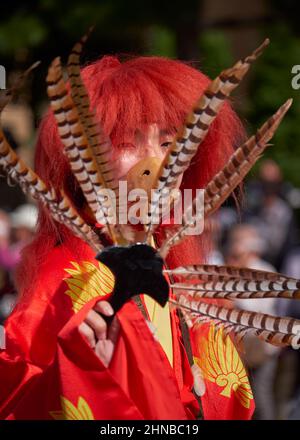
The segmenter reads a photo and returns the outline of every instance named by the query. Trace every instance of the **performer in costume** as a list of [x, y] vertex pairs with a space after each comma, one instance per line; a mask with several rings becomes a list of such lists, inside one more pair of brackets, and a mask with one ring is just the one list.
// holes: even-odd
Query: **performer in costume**
[[[0, 139], [0, 163], [7, 173], [40, 202], [40, 215], [35, 240], [25, 249], [17, 278], [19, 302], [6, 323], [6, 347], [0, 356], [0, 418], [12, 419], [250, 419], [255, 405], [246, 372], [229, 331], [241, 336], [250, 332], [273, 343], [298, 345], [300, 324], [295, 320], [266, 317], [253, 313], [236, 312], [220, 305], [216, 299], [267, 295], [298, 297], [298, 282], [281, 275], [205, 265], [205, 246], [201, 236], [190, 237], [181, 243], [189, 223], [185, 217], [183, 224], [175, 228], [146, 224], [145, 249], [159, 248], [156, 263], [163, 257], [166, 276], [171, 287], [170, 301], [163, 307], [141, 291], [138, 297], [125, 303], [111, 323], [107, 320], [115, 311], [110, 302], [122, 271], [128, 272], [124, 282], [132, 283], [148, 267], [138, 259], [131, 261], [130, 246], [137, 242], [138, 231], [124, 225], [98, 225], [97, 218], [99, 208], [104, 219], [108, 216], [109, 202], [97, 199], [100, 187], [116, 188], [116, 182], [126, 179], [132, 187], [139, 183], [147, 189], [165, 186], [196, 189], [205, 188], [205, 213], [214, 212], [238, 184], [262, 152], [289, 106], [289, 101], [248, 141], [243, 144], [244, 132], [238, 119], [225, 99], [238, 84], [262, 48], [224, 72], [213, 82], [196, 69], [177, 61], [154, 57], [140, 57], [121, 62], [115, 57], [108, 56], [82, 69], [82, 81], [78, 65], [82, 41], [72, 51], [68, 64], [71, 91], [65, 87], [59, 58], [53, 61], [46, 81], [52, 109], [41, 123], [35, 161], [36, 174], [14, 155], [1, 132]], [[104, 251], [110, 244], [119, 244], [130, 251], [117, 268], [104, 264]], [[161, 216], [159, 204], [154, 201], [149, 208]], [[94, 110], [94, 124], [89, 109]], [[156, 280], [155, 270], [149, 274]]]

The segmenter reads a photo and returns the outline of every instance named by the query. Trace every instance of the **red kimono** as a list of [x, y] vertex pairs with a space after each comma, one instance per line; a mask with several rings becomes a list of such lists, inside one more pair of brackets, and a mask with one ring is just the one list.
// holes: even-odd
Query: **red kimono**
[[[120, 325], [120, 333], [110, 365], [107, 369], [78, 331], [78, 326], [84, 319], [88, 310], [103, 296], [110, 293], [113, 287], [113, 280], [108, 269], [96, 260], [91, 249], [87, 246], [79, 262], [66, 246], [58, 246], [53, 249], [40, 269], [39, 276], [32, 294], [22, 299], [6, 322], [6, 347], [0, 354], [0, 419], [9, 419], [196, 419], [199, 412], [199, 405], [192, 391], [193, 379], [188, 359], [183, 344], [176, 310], [170, 313], [173, 341], [173, 368], [160, 344], [155, 339], [137, 305], [131, 300], [118, 314]], [[191, 333], [194, 359], [202, 369], [206, 386], [205, 394], [201, 399], [205, 419], [250, 419], [253, 412], [254, 403], [246, 372], [236, 350], [229, 337], [223, 338], [221, 330], [216, 331], [211, 327], [203, 326]]]

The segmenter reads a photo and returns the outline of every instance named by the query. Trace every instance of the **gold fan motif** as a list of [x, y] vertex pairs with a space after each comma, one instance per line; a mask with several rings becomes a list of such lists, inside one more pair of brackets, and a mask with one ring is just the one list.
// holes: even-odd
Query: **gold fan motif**
[[230, 398], [233, 392], [234, 392], [241, 405], [248, 409], [253, 398], [253, 396], [247, 375], [243, 364], [236, 349], [229, 336], [224, 337], [222, 326], [217, 331], [214, 325], [211, 324], [207, 338], [202, 338], [199, 345], [199, 357], [195, 357], [195, 361], [202, 370], [204, 378], [218, 385], [223, 390], [219, 393], [225, 397]]
[[62, 396], [60, 397], [62, 409], [57, 411], [49, 411], [50, 416], [56, 420], [95, 420], [92, 412], [88, 404], [83, 397], [80, 396], [78, 399], [77, 406], [76, 406], [69, 400]]
[[95, 264], [88, 261], [82, 261], [80, 264], [76, 262], [70, 262], [74, 268], [66, 268], [65, 272], [72, 277], [64, 278], [64, 280], [67, 284], [69, 289], [64, 292], [72, 299], [72, 307], [75, 313], [76, 313], [89, 301], [94, 298], [101, 297], [111, 293], [114, 286], [114, 277], [111, 271], [103, 264], [99, 262]]

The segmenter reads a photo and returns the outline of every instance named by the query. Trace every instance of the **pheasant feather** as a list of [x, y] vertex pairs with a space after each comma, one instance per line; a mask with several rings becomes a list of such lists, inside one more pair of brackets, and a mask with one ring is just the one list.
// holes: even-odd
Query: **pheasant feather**
[[203, 323], [203, 318], [209, 318], [209, 320], [224, 326], [228, 332], [232, 332], [239, 336], [244, 337], [245, 334], [255, 332], [259, 333], [261, 338], [270, 343], [273, 337], [278, 342], [280, 340], [283, 345], [291, 345], [295, 348], [300, 348], [300, 320], [292, 318], [283, 318], [265, 314], [234, 309], [231, 309], [193, 300], [185, 299], [178, 301], [169, 300], [180, 308], [184, 310], [188, 318], [187, 322], [190, 326], [194, 326], [199, 323]]
[[103, 181], [99, 175], [93, 155], [91, 154], [89, 145], [81, 124], [79, 120], [77, 110], [70, 96], [67, 91], [65, 83], [63, 79], [60, 59], [56, 58], [50, 66], [47, 78], [47, 90], [53, 112], [56, 119], [59, 134], [64, 145], [66, 154], [68, 156], [71, 168], [94, 215], [99, 219], [99, 213], [104, 220], [111, 237], [114, 238], [114, 232], [110, 225], [113, 214], [109, 201], [98, 194], [103, 185]]
[[198, 265], [191, 265], [179, 267], [172, 269], [168, 269], [164, 270], [164, 273], [177, 276], [182, 277], [186, 279], [191, 279], [195, 278], [203, 280], [203, 276], [216, 276], [215, 280], [220, 277], [233, 278], [257, 281], [261, 281], [266, 280], [273, 281], [294, 280], [294, 279], [278, 273], [265, 271], [261, 270], [252, 269], [245, 267], [241, 267], [218, 265], [200, 264]]
[[[95, 160], [101, 179], [102, 187], [113, 191], [114, 197], [114, 206], [109, 207], [111, 212], [115, 211], [117, 219], [118, 213], [120, 207], [118, 182], [115, 178], [115, 172], [111, 158], [111, 154], [112, 148], [110, 139], [104, 133], [99, 123], [95, 123], [95, 114], [90, 108], [90, 102], [89, 97], [81, 76], [80, 65], [80, 57], [84, 46], [92, 30], [92, 27], [89, 32], [74, 46], [68, 59], [67, 69], [71, 88], [71, 95], [77, 109], [79, 120], [82, 126], [90, 148], [90, 152]], [[115, 228], [116, 237], [118, 242], [123, 240], [122, 235], [126, 237], [126, 231], [124, 227], [119, 226]], [[107, 205], [110, 200], [109, 195], [106, 201]], [[97, 219], [101, 224], [101, 218]]]
[[[95, 122], [96, 119], [94, 111], [90, 109], [90, 102], [88, 93], [82, 80], [80, 68], [80, 57], [84, 46], [92, 30], [92, 27], [87, 34], [74, 46], [68, 59], [67, 69], [69, 77], [71, 89], [71, 95], [77, 109], [79, 119], [90, 147], [91, 152], [98, 168], [98, 172], [101, 176], [102, 187], [109, 190], [105, 199], [107, 207], [111, 213], [115, 212], [115, 226], [111, 228], [115, 235], [115, 240], [119, 243], [130, 242], [133, 234], [130, 227], [122, 225], [117, 225], [118, 212], [121, 208], [120, 204], [118, 183], [115, 177], [115, 172], [111, 158], [111, 153], [112, 147], [110, 139], [104, 133], [100, 124]], [[107, 224], [107, 221], [99, 216], [97, 218], [98, 222]], [[111, 201], [111, 194], [113, 194], [113, 198]]]
[[226, 166], [212, 180], [208, 185], [205, 191], [205, 215], [210, 215], [218, 209], [231, 193], [240, 183], [252, 167], [267, 146], [267, 142], [271, 139], [292, 103], [292, 99], [290, 99], [285, 102], [273, 116], [260, 128], [256, 134], [252, 137], [236, 151]]
[[96, 235], [78, 214], [65, 194], [61, 193], [57, 194], [53, 189], [49, 189], [40, 177], [20, 159], [16, 153], [12, 149], [8, 143], [1, 129], [0, 130], [0, 164], [2, 168], [10, 178], [20, 185], [24, 193], [29, 194], [36, 200], [42, 202], [50, 211], [55, 220], [67, 225], [72, 231], [76, 235], [88, 242], [95, 250], [99, 250], [101, 246]]
[[2, 111], [6, 105], [10, 102], [14, 95], [16, 91], [20, 89], [21, 86], [22, 88], [23, 83], [31, 72], [41, 63], [38, 61], [33, 64], [24, 72], [18, 77], [14, 83], [9, 89], [1, 90], [0, 95], [0, 112], [3, 112]]
[[170, 147], [162, 164], [158, 173], [157, 181], [155, 186], [156, 190], [153, 195], [149, 211], [149, 222], [147, 226], [149, 236], [158, 220], [161, 213], [160, 204], [161, 206], [164, 190], [175, 186], [178, 179], [189, 166], [199, 147], [206, 136], [209, 128], [211, 124], [217, 115], [222, 105], [232, 92], [239, 84], [249, 69], [250, 66], [262, 52], [265, 47], [269, 44], [269, 40], [265, 40], [263, 44], [250, 55], [243, 60], [239, 61], [231, 68], [223, 71], [208, 87], [195, 106], [193, 110], [187, 118], [185, 124], [178, 133]]
[[[260, 271], [252, 269], [231, 267], [232, 266], [201, 265], [189, 266], [165, 271], [165, 273], [175, 275], [180, 278], [184, 278], [190, 281], [189, 283], [174, 283], [170, 286], [175, 290], [186, 291], [192, 296], [196, 298], [204, 297], [207, 298], [223, 298], [227, 299], [240, 298], [260, 298], [281, 297], [293, 299], [300, 298], [300, 281], [296, 279], [272, 272]], [[197, 284], [193, 284], [196, 280]]]
[[171, 289], [182, 291], [187, 291], [189, 295], [193, 296], [195, 298], [230, 299], [273, 298], [279, 298], [298, 299], [300, 298], [299, 281], [284, 281], [284, 283], [280, 283], [264, 281], [258, 281], [238, 280], [229, 278], [225, 281], [218, 280], [205, 282], [198, 284], [175, 283], [170, 285]]
[[80, 66], [80, 58], [83, 47], [88, 38], [89, 32], [74, 46], [69, 57], [68, 62], [67, 69], [71, 87], [71, 95], [76, 106], [78, 112], [80, 123], [81, 123], [97, 164], [98, 170], [102, 177], [102, 184], [106, 187], [111, 189], [117, 193], [118, 191], [118, 185], [114, 177], [114, 173], [111, 159], [110, 161], [111, 143], [109, 138], [105, 136], [99, 124], [95, 123], [95, 117], [94, 113], [90, 111], [90, 104], [89, 97], [81, 77]]
[[[264, 150], [267, 146], [267, 142], [272, 138], [281, 121], [293, 102], [290, 98], [286, 103], [282, 105], [279, 109], [258, 131], [255, 136], [254, 135], [235, 151], [225, 166], [208, 184], [204, 192], [204, 211], [196, 212], [197, 200], [196, 198], [187, 213], [183, 218], [182, 225], [173, 236], [169, 237], [162, 245], [160, 250], [162, 257], [166, 256], [171, 246], [180, 242], [186, 235], [188, 228], [195, 225], [197, 220], [201, 219], [210, 215], [215, 212], [241, 182], [259, 158]], [[191, 221], [190, 211], [193, 210], [193, 220]]]

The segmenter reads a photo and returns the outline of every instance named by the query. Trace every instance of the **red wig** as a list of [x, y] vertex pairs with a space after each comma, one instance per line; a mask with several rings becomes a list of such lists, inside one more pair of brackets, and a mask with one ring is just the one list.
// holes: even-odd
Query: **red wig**
[[[122, 142], [137, 129], [156, 122], [162, 128], [172, 132], [182, 124], [185, 117], [210, 81], [205, 75], [188, 65], [181, 62], [158, 57], [139, 57], [120, 62], [117, 57], [106, 56], [100, 60], [82, 69], [82, 76], [90, 97], [91, 105], [106, 134], [110, 136], [115, 154], [122, 154]], [[244, 134], [241, 124], [229, 104], [225, 103], [188, 170], [184, 174], [182, 188], [203, 188], [210, 179], [222, 166]], [[85, 244], [78, 239], [64, 226], [55, 222], [46, 209], [41, 206], [37, 233], [34, 240], [23, 252], [23, 258], [17, 274], [17, 284], [21, 295], [30, 290], [29, 286], [34, 286], [36, 275], [40, 264], [45, 261], [50, 250], [61, 241], [78, 253], [78, 259]], [[53, 114], [49, 112], [40, 125], [35, 161], [35, 169], [41, 177], [55, 188], [64, 188], [73, 198], [74, 202], [80, 210], [81, 204], [77, 184], [71, 172], [67, 159], [63, 153], [63, 146], [59, 138]], [[168, 262], [170, 267], [198, 262], [203, 258], [202, 236], [188, 239], [189, 243], [177, 246], [169, 255]]]

